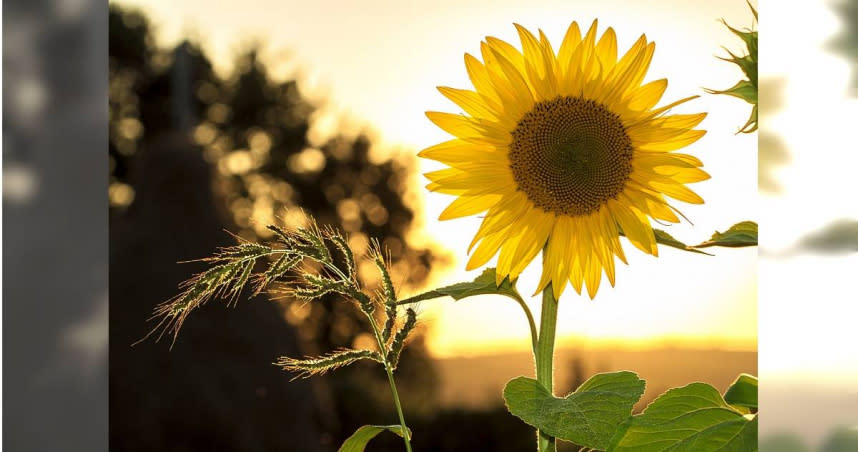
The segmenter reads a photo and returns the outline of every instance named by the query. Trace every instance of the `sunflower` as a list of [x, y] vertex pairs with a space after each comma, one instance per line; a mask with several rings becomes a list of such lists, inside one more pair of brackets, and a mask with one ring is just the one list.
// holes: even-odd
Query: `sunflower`
[[467, 53], [464, 60], [474, 91], [439, 86], [440, 92], [460, 107], [465, 114], [427, 112], [428, 119], [456, 138], [425, 149], [418, 155], [447, 164], [449, 168], [427, 173], [428, 190], [458, 196], [439, 216], [445, 220], [487, 212], [469, 248], [468, 270], [482, 266], [498, 253], [497, 283], [508, 277], [515, 279], [542, 249], [544, 253], [539, 292], [552, 283], [554, 297], [559, 297], [569, 282], [580, 295], [584, 283], [591, 298], [596, 295], [604, 271], [612, 287], [615, 282], [615, 256], [627, 264], [619, 238], [621, 234], [643, 252], [657, 256], [657, 247], [650, 219], [678, 223], [677, 210], [669, 204], [667, 198], [700, 205], [704, 201], [685, 185], [710, 178], [695, 156], [673, 152], [700, 139], [706, 131], [693, 129], [705, 118], [706, 113], [666, 115], [671, 108], [698, 96], [692, 96], [655, 109], [667, 86], [665, 78], [642, 85], [656, 46], [642, 35], [619, 60], [615, 31], [609, 27], [597, 40], [597, 20], [582, 37], [577, 23], [572, 22], [557, 53], [541, 30], [538, 37], [516, 24], [523, 51], [499, 39], [488, 37], [481, 44], [482, 61]]

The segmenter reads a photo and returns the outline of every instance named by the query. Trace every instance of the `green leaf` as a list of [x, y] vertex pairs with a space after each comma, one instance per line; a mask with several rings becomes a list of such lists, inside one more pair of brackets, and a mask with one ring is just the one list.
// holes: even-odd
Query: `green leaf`
[[638, 452], [661, 452], [665, 451], [678, 452], [688, 451], [699, 452], [744, 452], [757, 450], [757, 418], [750, 419], [729, 406], [714, 387], [703, 383], [693, 383], [684, 387], [671, 389], [654, 400], [641, 415], [632, 416], [617, 432], [606, 451], [611, 452], [633, 451]]
[[738, 376], [736, 380], [726, 391], [724, 397], [725, 401], [731, 405], [744, 407], [752, 409], [758, 409], [758, 379], [751, 375], [742, 373]]
[[684, 243], [676, 239], [666, 232], [662, 230], [657, 229], [653, 229], [655, 237], [657, 243], [675, 248], [686, 251], [709, 255], [710, 254], [687, 245]]
[[717, 451], [732, 451], [741, 452], [758, 451], [758, 416], [755, 415], [750, 421], [746, 423], [736, 436], [735, 436]]
[[[368, 442], [380, 433], [386, 430], [394, 433], [402, 437], [403, 433], [400, 425], [388, 425], [384, 426], [372, 425], [365, 425], [361, 427], [344, 442], [338, 451], [341, 452], [363, 452]], [[410, 439], [411, 432], [409, 430], [408, 434]]]
[[514, 284], [507, 278], [502, 281], [500, 285], [496, 285], [496, 273], [495, 268], [488, 268], [479, 276], [472, 281], [459, 283], [437, 289], [399, 301], [398, 304], [407, 304], [430, 299], [446, 296], [450, 296], [456, 300], [460, 300], [472, 296], [488, 294], [497, 294], [506, 296], [520, 301], [520, 296], [515, 289]]
[[598, 374], [590, 378], [571, 394], [564, 398], [553, 397], [537, 380], [524, 377], [518, 377], [508, 382], [504, 390], [504, 397], [508, 410], [528, 424], [550, 435], [582, 446], [603, 450], [607, 447], [616, 430], [630, 417], [632, 408], [644, 393], [645, 383], [635, 373], [625, 371], [619, 372]]
[[726, 231], [722, 233], [716, 231], [709, 240], [695, 246], [695, 248], [702, 248], [714, 246], [731, 247], [740, 247], [757, 246], [758, 242], [758, 225], [752, 221], [743, 221], [732, 226]]
[[706, 91], [711, 94], [724, 94], [733, 96], [742, 99], [751, 104], [756, 104], [758, 95], [757, 92], [757, 87], [747, 80], [741, 80], [732, 87], [725, 90], [711, 90], [707, 89]]

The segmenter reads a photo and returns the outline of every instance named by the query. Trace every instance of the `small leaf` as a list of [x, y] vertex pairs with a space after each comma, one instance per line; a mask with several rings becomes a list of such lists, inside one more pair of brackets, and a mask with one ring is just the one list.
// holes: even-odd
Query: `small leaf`
[[607, 448], [608, 452], [632, 451], [639, 452], [660, 452], [664, 451], [679, 452], [687, 451], [699, 452], [730, 451], [741, 452], [757, 450], [757, 418], [749, 419], [729, 406], [714, 387], [703, 383], [693, 383], [684, 387], [671, 389], [660, 396], [648, 406], [643, 414], [633, 416], [619, 429]]
[[725, 401], [731, 405], [744, 407], [752, 409], [758, 409], [758, 379], [752, 375], [746, 374], [741, 374], [731, 386], [726, 391], [724, 397]]
[[519, 377], [508, 382], [504, 390], [504, 397], [508, 410], [528, 424], [552, 436], [586, 447], [604, 450], [608, 445], [616, 430], [630, 417], [632, 408], [644, 393], [645, 383], [634, 372], [620, 372], [597, 374], [586, 381], [576, 391], [564, 398], [553, 397], [538, 381], [524, 377]]
[[[369, 441], [383, 431], [389, 431], [403, 437], [402, 427], [399, 425], [388, 425], [384, 426], [372, 425], [364, 425], [357, 430], [344, 442], [338, 450], [340, 452], [363, 452]], [[411, 432], [409, 430], [407, 433], [410, 439]]]
[[666, 232], [662, 230], [657, 229], [653, 229], [656, 240], [657, 243], [675, 248], [686, 251], [710, 255], [710, 254], [687, 245], [684, 243], [676, 239]]
[[743, 221], [732, 226], [726, 231], [722, 233], [716, 231], [709, 240], [695, 246], [695, 248], [702, 248], [714, 246], [731, 247], [738, 247], [757, 246], [758, 238], [758, 225], [752, 221]]
[[437, 289], [399, 301], [398, 304], [407, 304], [430, 299], [446, 296], [450, 296], [456, 300], [460, 300], [472, 296], [488, 294], [497, 294], [507, 296], [514, 299], [519, 300], [520, 296], [515, 289], [514, 284], [510, 282], [508, 278], [504, 279], [499, 286], [496, 283], [496, 272], [494, 268], [488, 268], [479, 276], [472, 281], [459, 283]]

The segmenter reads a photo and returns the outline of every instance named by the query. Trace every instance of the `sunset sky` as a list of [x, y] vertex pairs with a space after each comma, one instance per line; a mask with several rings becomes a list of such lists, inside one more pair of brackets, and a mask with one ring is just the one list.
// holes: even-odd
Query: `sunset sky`
[[[672, 236], [697, 243], [741, 220], [758, 218], [756, 134], [734, 134], [746, 119], [751, 107], [734, 97], [705, 95], [702, 87], [722, 89], [732, 86], [742, 75], [739, 69], [714, 57], [726, 54], [721, 45], [740, 52], [742, 45], [719, 21], [720, 17], [737, 27], [751, 26], [751, 17], [745, 1], [695, 2], [676, 0], [633, 2], [616, 0], [523, 2], [508, 0], [409, 2], [371, 0], [359, 2], [293, 2], [266, 0], [226, 2], [155, 0], [124, 0], [115, 3], [138, 6], [152, 18], [159, 45], [172, 45], [186, 35], [201, 42], [221, 73], [228, 74], [233, 56], [251, 42], [263, 42], [269, 67], [282, 77], [298, 77], [306, 95], [325, 103], [319, 128], [312, 132], [320, 137], [335, 127], [370, 126], [380, 140], [379, 152], [413, 152], [449, 137], [425, 118], [425, 110], [457, 112], [457, 108], [434, 89], [439, 85], [469, 88], [462, 57], [465, 52], [479, 55], [479, 41], [489, 34], [519, 45], [513, 22], [532, 29], [542, 28], [557, 48], [571, 20], [587, 25], [598, 17], [601, 29], [609, 25], [616, 30], [621, 53], [643, 33], [658, 45], [647, 79], [669, 78], [665, 102], [700, 93], [702, 97], [675, 110], [679, 112], [709, 112], [701, 127], [710, 132], [686, 151], [701, 158], [712, 178], [693, 187], [707, 202], [701, 206], [676, 204], [693, 223], [667, 227]], [[558, 332], [559, 344], [690, 345], [755, 350], [757, 339], [757, 249], [715, 249], [716, 258], [662, 248], [659, 259], [644, 255], [625, 242], [629, 265], [618, 267], [616, 289], [605, 284], [594, 301], [566, 290], [559, 309]], [[496, 350], [528, 350], [528, 329], [518, 306], [508, 300], [489, 296], [457, 303], [446, 299], [422, 303], [422, 319], [430, 328], [430, 348], [438, 356], [478, 354]], [[441, 222], [436, 217], [453, 198], [420, 190], [425, 234], [439, 238], [458, 260], [434, 282], [442, 285], [471, 279], [482, 271], [464, 272], [466, 246], [479, 226], [479, 217]], [[541, 266], [536, 262], [522, 276], [518, 286], [524, 295], [533, 294]], [[538, 317], [538, 296], [528, 302]], [[422, 162], [421, 173], [438, 167]]]

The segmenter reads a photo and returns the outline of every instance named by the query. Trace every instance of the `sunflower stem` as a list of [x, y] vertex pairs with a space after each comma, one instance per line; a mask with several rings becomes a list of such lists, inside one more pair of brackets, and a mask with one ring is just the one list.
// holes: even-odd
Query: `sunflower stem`
[[[557, 317], [558, 303], [554, 296], [551, 283], [543, 290], [542, 307], [538, 343], [535, 355], [537, 381], [553, 395], [553, 362]], [[538, 452], [556, 452], [555, 438], [537, 430]]]
[[393, 365], [388, 358], [385, 352], [387, 348], [381, 332], [375, 319], [371, 313], [365, 312], [373, 331], [381, 354], [383, 358], [383, 362], [387, 375], [397, 413], [399, 420], [405, 448], [407, 452], [412, 452], [410, 432], [406, 424], [397, 389], [393, 375]]

